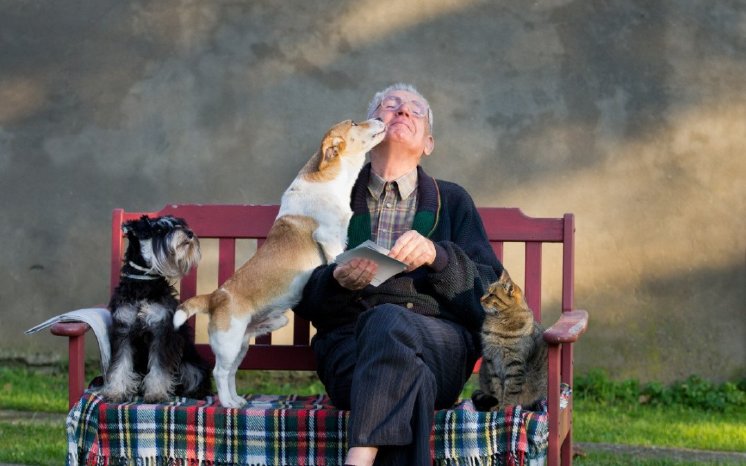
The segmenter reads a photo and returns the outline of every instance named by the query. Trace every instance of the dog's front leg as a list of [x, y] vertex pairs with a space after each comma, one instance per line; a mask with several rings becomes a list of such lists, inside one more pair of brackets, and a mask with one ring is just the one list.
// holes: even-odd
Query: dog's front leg
[[150, 403], [157, 403], [167, 401], [174, 393], [178, 364], [181, 354], [169, 354], [168, 346], [177, 343], [173, 340], [155, 335], [151, 343], [148, 364], [148, 372], [143, 379], [144, 397], [144, 401]]
[[103, 398], [110, 402], [120, 402], [129, 400], [136, 395], [140, 382], [140, 377], [134, 370], [134, 349], [130, 340], [136, 317], [136, 310], [130, 306], [124, 306], [117, 309], [113, 314], [113, 323], [111, 335], [111, 344], [113, 356], [111, 363], [105, 375], [105, 383], [101, 391]]
[[131, 400], [137, 393], [141, 378], [134, 370], [134, 350], [128, 338], [124, 338], [118, 345], [108, 371], [105, 377], [105, 383], [100, 394], [109, 402], [121, 402]]
[[327, 264], [333, 262], [337, 256], [344, 251], [345, 244], [344, 240], [337, 235], [322, 231], [320, 227], [314, 233], [313, 237], [321, 249]]
[[184, 342], [181, 335], [174, 331], [171, 322], [171, 314], [166, 308], [156, 304], [143, 306], [142, 312], [149, 330], [153, 336], [149, 349], [148, 358], [148, 371], [143, 380], [144, 396], [144, 401], [150, 403], [164, 402], [173, 396], [174, 392], [179, 364], [182, 358]]

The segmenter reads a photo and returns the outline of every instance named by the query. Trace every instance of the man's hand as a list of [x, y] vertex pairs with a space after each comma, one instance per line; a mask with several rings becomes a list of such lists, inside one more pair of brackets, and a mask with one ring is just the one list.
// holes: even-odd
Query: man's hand
[[333, 276], [342, 287], [351, 290], [359, 290], [370, 284], [377, 271], [377, 263], [366, 259], [353, 259], [348, 262], [338, 265], [333, 272]]
[[[423, 265], [432, 265], [436, 257], [436, 250], [433, 242], [414, 230], [406, 232], [399, 238], [391, 249], [389, 256], [408, 265], [405, 271], [409, 272]], [[370, 284], [377, 271], [377, 263], [364, 259], [353, 259], [348, 262], [337, 266], [332, 275], [342, 287], [351, 290], [359, 290]]]
[[414, 230], [410, 230], [402, 234], [391, 249], [389, 256], [402, 262], [408, 265], [405, 271], [409, 272], [423, 265], [432, 265], [436, 257], [436, 250], [433, 242]]

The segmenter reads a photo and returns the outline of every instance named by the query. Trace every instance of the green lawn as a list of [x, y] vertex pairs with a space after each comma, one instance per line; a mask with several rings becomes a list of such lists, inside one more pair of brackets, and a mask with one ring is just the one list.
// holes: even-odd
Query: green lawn
[[693, 461], [677, 459], [655, 458], [657, 459], [645, 458], [641, 458], [636, 456], [625, 454], [599, 453], [592, 453], [584, 457], [574, 458], [573, 464], [579, 466], [731, 466], [741, 465], [743, 463], [715, 461]]
[[58, 466], [64, 464], [67, 448], [64, 422], [35, 424], [14, 421], [10, 422], [2, 421], [0, 425], [0, 462], [20, 464]]
[[[594, 391], [579, 383], [583, 392], [575, 396], [574, 437], [576, 442], [593, 442], [636, 445], [653, 445], [661, 447], [680, 447], [707, 450], [746, 451], [746, 406], [728, 401], [723, 409], [707, 409], [690, 402], [673, 401], [666, 405], [635, 402], [636, 392], [623, 399], [600, 399], [596, 396], [587, 396]], [[67, 375], [59, 368], [36, 370], [20, 367], [0, 368], [0, 409], [11, 410], [63, 413], [67, 411]], [[64, 465], [66, 450], [64, 422], [30, 423], [21, 419], [0, 420], [0, 462], [41, 465]], [[311, 394], [323, 392], [323, 387], [313, 374], [294, 372], [268, 372], [241, 373], [238, 384], [242, 393], [288, 393]], [[614, 454], [594, 452], [576, 460], [577, 465], [703, 465], [708, 463], [680, 460], [640, 459]], [[476, 385], [472, 379], [463, 394], [468, 395]]]
[[66, 413], [68, 408], [67, 395], [67, 375], [61, 367], [39, 369], [35, 370], [23, 367], [1, 367], [0, 372], [0, 409]]
[[575, 440], [582, 442], [615, 443], [635, 445], [677, 447], [694, 449], [731, 451], [742, 452], [746, 451], [746, 410], [742, 407], [720, 412], [684, 407], [666, 407], [631, 405], [627, 406], [603, 406], [596, 403], [579, 400], [574, 405], [575, 413], [574, 418]]

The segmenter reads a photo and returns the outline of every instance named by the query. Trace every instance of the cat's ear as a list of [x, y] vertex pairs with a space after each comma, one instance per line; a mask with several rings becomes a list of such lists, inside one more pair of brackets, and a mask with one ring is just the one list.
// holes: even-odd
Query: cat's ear
[[523, 293], [520, 287], [511, 283], [509, 293], [512, 298], [513, 298], [515, 302], [519, 304], [523, 302]]
[[514, 297], [515, 288], [513, 284], [509, 282], [507, 291], [509, 296]]

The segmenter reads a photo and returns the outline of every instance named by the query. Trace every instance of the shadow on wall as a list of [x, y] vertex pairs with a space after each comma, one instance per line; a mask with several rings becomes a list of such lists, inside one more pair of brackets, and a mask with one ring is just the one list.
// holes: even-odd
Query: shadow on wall
[[[746, 376], [746, 353], [744, 313], [746, 270], [741, 263], [728, 267], [707, 269], [701, 268], [668, 276], [647, 277], [632, 288], [621, 284], [615, 289], [596, 290], [583, 286], [580, 291], [588, 307], [596, 310], [591, 328], [585, 338], [582, 349], [578, 349], [576, 366], [581, 372], [594, 367], [605, 367], [615, 379], [637, 378], [670, 382], [696, 374], [714, 381], [741, 380]], [[591, 348], [594, 356], [587, 354]]]

